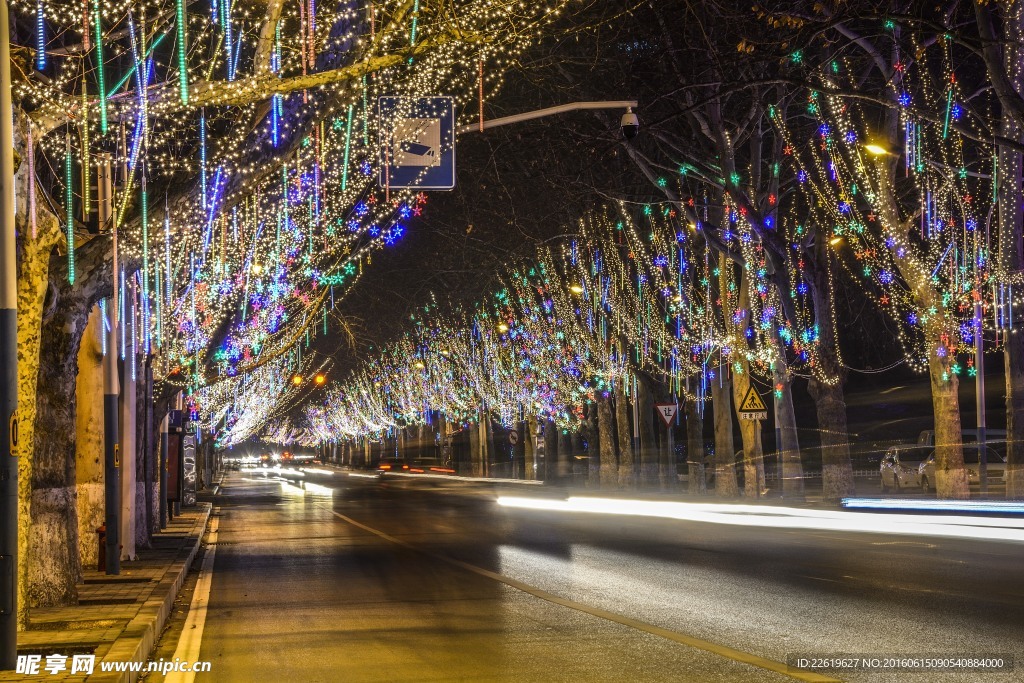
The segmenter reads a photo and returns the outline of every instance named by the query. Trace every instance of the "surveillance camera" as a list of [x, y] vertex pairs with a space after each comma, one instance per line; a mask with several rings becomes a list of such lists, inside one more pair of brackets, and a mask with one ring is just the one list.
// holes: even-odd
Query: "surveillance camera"
[[620, 122], [620, 126], [624, 136], [627, 139], [633, 139], [638, 135], [639, 129], [639, 121], [637, 116], [630, 107], [622, 116]]

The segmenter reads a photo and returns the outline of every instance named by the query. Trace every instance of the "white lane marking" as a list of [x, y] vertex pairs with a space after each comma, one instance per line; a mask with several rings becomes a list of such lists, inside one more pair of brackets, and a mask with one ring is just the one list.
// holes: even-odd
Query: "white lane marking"
[[791, 678], [809, 683], [839, 683], [840, 679], [810, 671], [789, 667], [786, 663], [777, 661], [643, 622], [629, 617], [561, 597], [512, 578], [456, 559], [427, 550], [366, 525], [331, 509], [332, 514], [345, 522], [395, 544], [438, 560], [505, 584], [511, 587], [549, 602], [623, 625], [697, 649], [703, 650], [725, 658], [778, 673]]
[[[217, 543], [219, 517], [213, 516], [208, 532], [207, 546], [186, 620], [174, 654], [175, 661], [193, 663], [199, 661], [202, 639], [208, 608]], [[164, 679], [165, 683], [193, 683], [196, 673], [190, 672], [170, 672]], [[214, 510], [214, 515], [219, 514], [219, 508]]]

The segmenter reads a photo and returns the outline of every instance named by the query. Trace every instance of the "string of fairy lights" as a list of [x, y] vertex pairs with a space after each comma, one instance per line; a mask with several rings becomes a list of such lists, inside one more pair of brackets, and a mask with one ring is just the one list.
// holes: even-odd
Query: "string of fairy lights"
[[[307, 406], [304, 439], [309, 443], [380, 436], [411, 425], [434, 424], [442, 415], [447, 422], [465, 425], [489, 414], [508, 427], [527, 419], [550, 420], [563, 429], [577, 428], [587, 416], [587, 405], [620, 389], [632, 396], [637, 371], [663, 379], [674, 394], [704, 403], [711, 384], [725, 372], [755, 372], [767, 377], [777, 352], [770, 328], [778, 298], [758, 290], [766, 273], [740, 276], [733, 267], [718, 268], [697, 232], [684, 229], [670, 212], [647, 206], [636, 216], [620, 204], [587, 216], [579, 225], [578, 236], [555, 249], [540, 249], [534, 262], [501, 275], [501, 288], [489, 299], [463, 315], [437, 316], [428, 307], [408, 332], [329, 391], [326, 398]], [[755, 326], [738, 325], [747, 316], [738, 309], [742, 287], [749, 287], [758, 301]], [[712, 297], [711, 279], [721, 281], [725, 303]]]
[[188, 407], [205, 427], [221, 430], [224, 444], [248, 438], [296, 400], [285, 379], [306, 369], [303, 351], [318, 334], [330, 334], [330, 311], [372, 261], [374, 252], [397, 244], [426, 208], [426, 194], [377, 185], [381, 123], [375, 106], [379, 96], [451, 95], [459, 110], [477, 111], [477, 101], [500, 88], [508, 65], [570, 4], [564, 0], [536, 3], [466, 0], [446, 9], [402, 1], [363, 1], [319, 6], [312, 0], [269, 4], [271, 15], [224, 0], [193, 4], [180, 0], [88, 0], [77, 2], [15, 0], [12, 11], [33, 19], [32, 71], [15, 77], [14, 100], [29, 116], [31, 176], [53, 186], [66, 243], [69, 281], [76, 281], [76, 253], [96, 212], [96, 165], [108, 154], [116, 183], [113, 210], [119, 287], [111, 303], [121, 321], [117, 351], [135, 370], [138, 355], [152, 354], [155, 375], [186, 390]]
[[898, 134], [889, 136], [871, 127], [878, 119], [854, 98], [831, 93], [849, 91], [857, 79], [850, 64], [838, 58], [816, 72], [822, 89], [808, 92], [805, 112], [819, 124], [817, 138], [801, 143], [788, 134], [783, 117], [775, 115], [772, 122], [785, 134], [794, 174], [806, 197], [803, 216], [793, 212], [784, 219], [789, 227], [815, 224], [839, 255], [837, 261], [896, 322], [908, 364], [921, 371], [936, 360], [945, 364], [940, 377], [947, 382], [955, 374], [975, 375], [973, 356], [982, 340], [978, 333], [974, 304], [981, 304], [984, 328], [995, 333], [984, 340], [993, 351], [1012, 330], [1013, 275], [1004, 268], [994, 245], [998, 244], [997, 228], [992, 223], [997, 174], [993, 145], [985, 143], [980, 118], [968, 108], [953, 66], [953, 41], [944, 38], [931, 50], [912, 42], [914, 60], [897, 56], [887, 94], [898, 109]]
[[[822, 321], [837, 329], [835, 299], [814, 303], [808, 262], [814, 244], [828, 243], [823, 265], [829, 291], [835, 291], [838, 268], [897, 321], [907, 364], [921, 372], [934, 364], [942, 381], [976, 373], [973, 357], [981, 343], [995, 351], [1013, 330], [1014, 286], [1021, 278], [1007, 269], [993, 217], [1000, 171], [980, 113], [972, 109], [955, 73], [954, 41], [947, 38], [923, 45], [911, 31], [903, 50], [889, 20], [896, 58], [884, 92], [898, 112], [891, 140], [878, 127], [878, 106], [855, 95], [863, 72], [841, 54], [818, 65], [808, 64], [801, 50], [791, 58], [817, 86], [806, 89], [803, 110], [787, 119], [775, 105], [766, 107], [766, 120], [782, 139], [784, 157], [768, 170], [789, 192], [756, 197], [760, 211], [741, 199], [744, 180], [739, 169], [720, 179], [682, 163], [677, 180], [682, 202], [643, 206], [638, 212], [620, 205], [589, 214], [576, 229], [577, 238], [552, 251], [540, 250], [532, 267], [507, 272], [493, 300], [456, 319], [418, 320], [415, 330], [360, 369], [320, 403], [307, 407], [308, 441], [360, 438], [437, 419], [469, 422], [488, 412], [506, 425], [528, 418], [551, 419], [564, 429], [580, 424], [587, 404], [620, 382], [631, 392], [631, 377], [640, 371], [660, 379], [674, 395], [704, 403], [711, 383], [746, 371], [770, 383], [779, 396], [778, 371], [796, 370], [831, 385], [841, 380], [820, 361]], [[764, 234], [777, 234], [787, 253], [769, 259]], [[793, 128], [809, 118], [818, 126], [811, 139]], [[714, 249], [702, 233], [716, 230]], [[709, 213], [721, 216], [721, 225], [710, 225]]]

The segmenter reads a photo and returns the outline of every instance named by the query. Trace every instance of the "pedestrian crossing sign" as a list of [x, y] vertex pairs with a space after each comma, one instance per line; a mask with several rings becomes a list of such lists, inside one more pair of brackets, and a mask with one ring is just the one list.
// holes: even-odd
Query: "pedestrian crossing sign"
[[767, 419], [767, 409], [762, 399], [753, 386], [750, 386], [739, 408], [739, 418], [745, 420], [762, 420]]

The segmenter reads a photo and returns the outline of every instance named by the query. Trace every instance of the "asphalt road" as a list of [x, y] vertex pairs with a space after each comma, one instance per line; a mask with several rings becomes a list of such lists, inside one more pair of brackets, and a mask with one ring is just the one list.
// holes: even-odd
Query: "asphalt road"
[[196, 680], [244, 681], [776, 681], [802, 675], [777, 664], [796, 652], [822, 657], [841, 653], [963, 655], [995, 653], [1016, 655], [1020, 669], [1012, 673], [830, 674], [835, 679], [858, 681], [1024, 681], [1024, 548], [1021, 544], [861, 534], [746, 528], [673, 520], [499, 508], [489, 486], [447, 486], [389, 476], [384, 482], [341, 474], [278, 478], [243, 472], [230, 475], [217, 498], [219, 533], [200, 659], [212, 661], [212, 673]]

